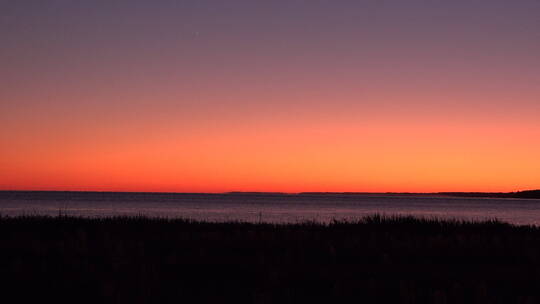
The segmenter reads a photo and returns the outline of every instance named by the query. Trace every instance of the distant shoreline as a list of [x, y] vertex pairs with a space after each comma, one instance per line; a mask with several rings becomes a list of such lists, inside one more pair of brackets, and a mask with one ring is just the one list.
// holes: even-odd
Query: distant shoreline
[[143, 192], [121, 191], [73, 191], [51, 190], [0, 190], [0, 194], [13, 193], [75, 193], [104, 194], [124, 194], [147, 195], [273, 195], [278, 196], [282, 195], [286, 196], [295, 195], [301, 196], [318, 195], [347, 195], [370, 196], [405, 196], [409, 197], [413, 196], [426, 197], [457, 197], [480, 198], [506, 198], [529, 199], [540, 199], [540, 190], [528, 190], [512, 192], [424, 192], [337, 192], [300, 192], [296, 193], [276, 192], [252, 192], [236, 191], [217, 193], [193, 192]]
[[490, 198], [525, 198], [536, 199], [540, 198], [540, 190], [523, 190], [525, 191], [509, 192], [434, 192], [424, 193], [402, 192], [386, 192], [380, 193], [374, 192], [375, 193], [360, 192], [303, 192], [298, 194], [328, 194], [332, 195], [336, 194], [343, 195], [373, 195], [396, 196], [418, 196], [431, 197], [435, 196], [440, 197], [467, 197]]

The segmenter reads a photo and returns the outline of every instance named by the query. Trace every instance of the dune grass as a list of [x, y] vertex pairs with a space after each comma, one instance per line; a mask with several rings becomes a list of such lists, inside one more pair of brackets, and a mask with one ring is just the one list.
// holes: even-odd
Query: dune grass
[[373, 215], [354, 222], [335, 221], [327, 224], [312, 222], [293, 224], [246, 223], [242, 222], [212, 223], [181, 219], [166, 219], [137, 217], [91, 218], [33, 216], [0, 217], [0, 286], [3, 298], [14, 297], [19, 302], [52, 300], [56, 302], [121, 303], [416, 303], [537, 303], [540, 299], [540, 228], [533, 226], [515, 226], [494, 220], [478, 222]]

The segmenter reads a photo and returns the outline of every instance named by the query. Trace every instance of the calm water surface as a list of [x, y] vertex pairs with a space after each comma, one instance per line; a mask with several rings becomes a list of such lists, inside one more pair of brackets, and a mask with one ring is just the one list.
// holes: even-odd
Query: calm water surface
[[94, 217], [126, 215], [143, 215], [153, 217], [179, 217], [203, 220], [217, 221], [238, 220], [256, 222], [260, 221], [285, 223], [312, 220], [327, 222], [333, 219], [346, 219], [353, 220], [369, 214], [378, 213], [390, 215], [396, 214], [429, 217], [469, 219], [482, 219], [495, 218], [515, 224], [540, 224], [540, 199], [527, 199], [471, 198], [395, 196], [371, 195], [340, 195], [318, 194], [287, 195], [267, 194], [160, 194], [138, 193], [91, 193], [57, 192], [0, 192], [0, 215], [58, 215], [60, 211], [64, 214], [77, 216]]

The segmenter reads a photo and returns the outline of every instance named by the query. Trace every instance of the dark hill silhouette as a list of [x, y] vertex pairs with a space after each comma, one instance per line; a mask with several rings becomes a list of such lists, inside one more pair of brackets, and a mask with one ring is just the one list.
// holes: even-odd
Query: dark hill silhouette
[[524, 190], [526, 191], [508, 192], [439, 192], [427, 193], [405, 192], [304, 192], [298, 193], [301, 195], [353, 195], [394, 196], [442, 196], [465, 197], [508, 198], [517, 198], [540, 199], [540, 190]]
[[443, 195], [463, 197], [483, 197], [506, 198], [517, 198], [540, 199], [540, 190], [523, 190], [525, 191], [511, 192], [471, 192], [441, 192], [437, 194]]
[[527, 191], [522, 191], [515, 193], [515, 197], [522, 198], [530, 198], [539, 199], [540, 197], [540, 190], [525, 190]]

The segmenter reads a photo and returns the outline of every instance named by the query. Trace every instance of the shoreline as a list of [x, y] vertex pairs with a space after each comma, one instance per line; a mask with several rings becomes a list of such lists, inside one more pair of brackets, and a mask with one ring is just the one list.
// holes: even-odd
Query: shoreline
[[540, 190], [527, 190], [511, 192], [298, 192], [294, 193], [278, 192], [245, 192], [241, 191], [219, 192], [156, 192], [110, 191], [60, 190], [0, 190], [0, 194], [10, 194], [14, 195], [21, 194], [107, 194], [112, 195], [116, 194], [121, 195], [210, 195], [221, 196], [225, 195], [238, 196], [351, 196], [374, 197], [445, 197], [470, 198], [498, 198], [521, 199], [540, 199]]

